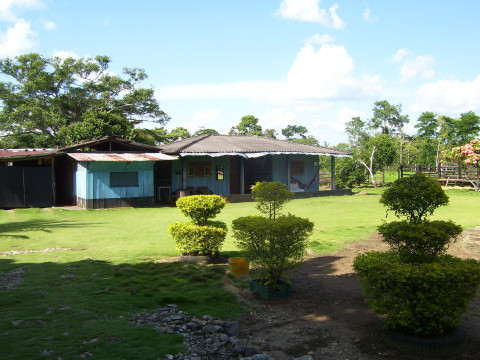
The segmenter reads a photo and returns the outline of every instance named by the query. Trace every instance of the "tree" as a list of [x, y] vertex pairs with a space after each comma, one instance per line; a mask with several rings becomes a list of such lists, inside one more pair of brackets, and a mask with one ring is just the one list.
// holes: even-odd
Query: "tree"
[[274, 129], [266, 129], [263, 134], [263, 136], [269, 138], [276, 139], [278, 135], [277, 131]]
[[385, 100], [375, 102], [373, 110], [374, 115], [370, 121], [370, 129], [376, 129], [380, 128], [382, 134], [393, 135], [399, 137], [399, 144], [400, 164], [403, 164], [403, 149], [405, 134], [403, 129], [405, 124], [409, 122], [408, 115], [402, 115], [402, 105], [392, 105]]
[[184, 139], [191, 138], [192, 136], [188, 130], [184, 127], [176, 127], [169, 132], [165, 140], [166, 143], [172, 142]]
[[205, 128], [202, 126], [193, 134], [193, 138], [194, 137], [211, 134], [213, 135], [217, 135], [219, 134], [215, 129]]
[[235, 126], [233, 126], [229, 132], [229, 135], [238, 135], [251, 136], [249, 135], [263, 136], [262, 127], [258, 123], [260, 120], [252, 115], [248, 115], [243, 117], [242, 116], [240, 123]]
[[386, 134], [377, 134], [370, 138], [366, 144], [365, 148], [363, 148], [361, 153], [357, 154], [358, 158], [357, 159], [369, 172], [371, 181], [374, 186], [377, 186], [373, 175], [380, 170], [386, 169], [384, 167], [390, 166], [394, 163], [397, 155], [396, 146], [392, 137]]
[[0, 82], [0, 131], [2, 139], [2, 146], [15, 147], [47, 147], [60, 146], [107, 135], [117, 135], [129, 138], [135, 137], [134, 128], [145, 121], [152, 121], [162, 125], [170, 119], [160, 108], [152, 89], [137, 87], [140, 83], [148, 78], [143, 69], [124, 68], [122, 77], [108, 71], [111, 60], [106, 56], [98, 56], [94, 58], [76, 59], [72, 58], [62, 59], [56, 57], [46, 58], [38, 54], [33, 53], [16, 57], [0, 60], [0, 73], [11, 80]]
[[455, 136], [453, 140], [453, 145], [460, 145], [465, 144], [476, 137], [477, 137], [480, 131], [480, 117], [473, 112], [472, 111], [461, 114], [459, 119], [454, 120], [453, 123], [455, 131]]
[[283, 136], [288, 140], [298, 139], [302, 139], [306, 138], [306, 133], [308, 133], [308, 131], [306, 127], [301, 125], [288, 125], [287, 127], [281, 130]]

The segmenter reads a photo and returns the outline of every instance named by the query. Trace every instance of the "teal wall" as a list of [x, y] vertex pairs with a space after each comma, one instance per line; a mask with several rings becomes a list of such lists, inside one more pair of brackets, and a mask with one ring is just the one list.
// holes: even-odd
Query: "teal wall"
[[[213, 157], [205, 156], [187, 156], [172, 162], [172, 191], [183, 188], [183, 180], [182, 176], [183, 172], [182, 167], [182, 159], [185, 163], [185, 167], [188, 161], [211, 161], [212, 166], [211, 171], [211, 177], [187, 177], [187, 182], [186, 186], [191, 186], [196, 189], [200, 186], [206, 186], [216, 194], [221, 195], [228, 195], [230, 192], [230, 157], [228, 156]], [[216, 180], [216, 167], [220, 165], [224, 167], [224, 180]]]
[[[212, 161], [212, 173], [210, 177], [206, 178], [202, 178], [186, 177], [187, 182], [185, 186], [191, 186], [196, 189], [199, 186], [206, 186], [216, 194], [221, 195], [230, 195], [230, 156], [215, 157], [203, 156], [187, 156], [172, 162], [172, 191], [183, 188], [182, 173], [183, 175], [182, 160], [186, 163], [189, 161]], [[287, 171], [287, 157], [292, 161], [304, 161], [305, 165], [305, 174], [301, 176], [295, 176], [295, 178], [304, 184], [309, 184], [318, 170], [319, 157], [316, 155], [287, 155], [282, 154], [278, 155], [272, 155], [272, 181], [278, 181], [287, 185], [289, 179], [289, 175]], [[216, 165], [224, 165], [224, 181], [216, 180]], [[313, 183], [306, 191], [319, 191], [319, 186], [318, 175]]]
[[[100, 161], [96, 162], [78, 162], [76, 172], [75, 181], [77, 197], [87, 200], [96, 199], [133, 198], [154, 197], [154, 188], [153, 161], [117, 162], [107, 162]], [[110, 187], [110, 172], [138, 172], [138, 187]]]

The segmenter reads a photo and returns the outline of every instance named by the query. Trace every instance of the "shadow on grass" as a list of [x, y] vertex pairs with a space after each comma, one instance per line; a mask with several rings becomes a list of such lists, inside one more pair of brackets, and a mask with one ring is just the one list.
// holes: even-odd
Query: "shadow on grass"
[[88, 226], [89, 227], [98, 225], [94, 223], [86, 223], [70, 221], [57, 221], [35, 220], [26, 220], [28, 221], [9, 222], [0, 224], [0, 237], [6, 237], [6, 236], [26, 239], [30, 238], [26, 235], [11, 234], [9, 233], [32, 231], [40, 231], [49, 233], [53, 230], [59, 228], [75, 228]]
[[64, 263], [25, 263], [11, 259], [0, 259], [0, 283], [5, 274], [19, 268], [24, 270], [22, 282], [12, 289], [0, 292], [0, 333], [2, 337], [2, 359], [29, 359], [40, 358], [43, 351], [51, 351], [55, 358], [60, 357], [66, 359], [85, 357], [87, 353], [102, 359], [136, 358], [153, 359], [168, 353], [180, 352], [183, 337], [176, 335], [160, 335], [151, 327], [134, 327], [129, 322], [131, 315], [137, 312], [151, 312], [168, 304], [175, 304], [190, 315], [202, 316], [209, 315], [226, 319], [233, 319], [239, 316], [241, 309], [234, 295], [223, 289], [222, 280], [227, 266], [201, 266], [190, 263], [166, 263], [144, 262], [136, 264], [113, 264], [106, 261], [86, 260]]

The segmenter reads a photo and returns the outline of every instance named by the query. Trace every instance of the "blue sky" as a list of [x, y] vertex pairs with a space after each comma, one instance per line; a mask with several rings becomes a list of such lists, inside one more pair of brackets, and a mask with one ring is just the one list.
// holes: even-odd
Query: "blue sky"
[[375, 100], [387, 100], [392, 104], [402, 104], [403, 113], [410, 116], [407, 132], [414, 133], [413, 125], [423, 110], [456, 117], [470, 110], [480, 113], [480, 24], [478, 20], [480, 2], [464, 0], [411, 1], [246, 0], [136, 0], [0, 0], [0, 57], [13, 57], [23, 53], [38, 52], [45, 56], [67, 56], [90, 57], [107, 54], [113, 61], [111, 71], [120, 74], [123, 67], [141, 67], [150, 77], [142, 86], [154, 88], [162, 109], [172, 117], [166, 128], [185, 126], [192, 132], [203, 126], [225, 133], [245, 115], [256, 115], [263, 128], [275, 128], [278, 132], [288, 125], [304, 125], [319, 141], [333, 145], [346, 140], [345, 125], [354, 115], [369, 120]]

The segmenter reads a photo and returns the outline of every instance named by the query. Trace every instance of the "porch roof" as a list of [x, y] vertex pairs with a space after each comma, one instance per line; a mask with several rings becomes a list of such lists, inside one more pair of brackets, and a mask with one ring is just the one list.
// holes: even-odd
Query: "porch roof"
[[238, 155], [249, 158], [252, 157], [257, 157], [269, 154], [299, 154], [318, 155], [342, 157], [351, 155], [348, 152], [319, 146], [269, 138], [256, 136], [209, 135], [186, 139], [172, 143], [159, 146], [162, 152], [168, 154], [179, 154], [180, 156], [197, 155], [219, 156], [226, 155]]

